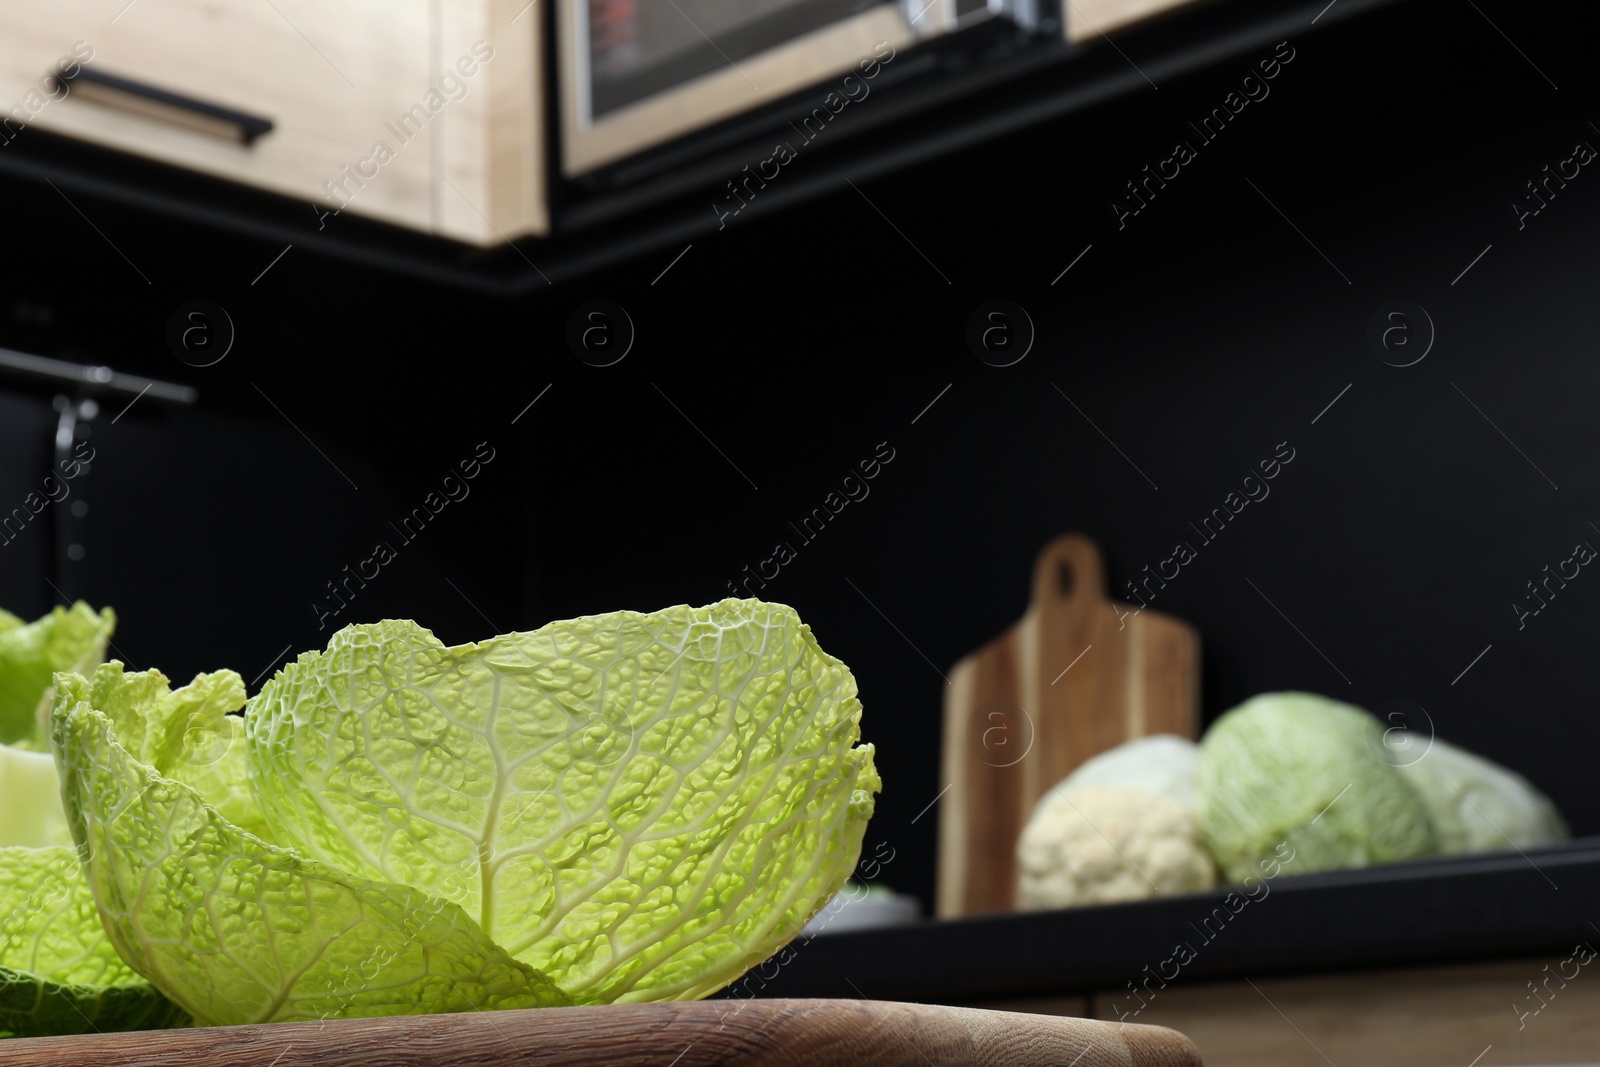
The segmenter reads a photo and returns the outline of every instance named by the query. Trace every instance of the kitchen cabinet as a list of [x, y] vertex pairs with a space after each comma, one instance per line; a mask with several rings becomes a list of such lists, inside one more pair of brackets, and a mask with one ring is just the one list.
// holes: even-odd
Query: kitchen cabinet
[[493, 49], [493, 59], [481, 64], [476, 84], [460, 101], [450, 104], [443, 127], [437, 171], [434, 232], [478, 245], [496, 245], [522, 236], [547, 234], [549, 227], [544, 149], [541, 7], [536, 0], [438, 0], [440, 16], [435, 49], [440, 69], [470, 55], [479, 41]]
[[1068, 40], [1074, 43], [1084, 43], [1114, 30], [1157, 14], [1193, 2], [1193, 0], [1064, 0], [1064, 14], [1063, 23]]
[[320, 216], [343, 211], [476, 244], [493, 244], [546, 229], [540, 154], [537, 9], [511, 0], [247, 0], [11, 0], [0, 15], [0, 108], [5, 109], [5, 144], [36, 128], [303, 200]]

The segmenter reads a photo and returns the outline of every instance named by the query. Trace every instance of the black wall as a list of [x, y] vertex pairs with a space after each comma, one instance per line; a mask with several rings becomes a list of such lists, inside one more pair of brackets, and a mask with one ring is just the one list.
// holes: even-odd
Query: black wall
[[[714, 601], [784, 540], [799, 551], [760, 595], [796, 605], [826, 647], [855, 669], [886, 787], [870, 837], [897, 849], [885, 881], [931, 901], [936, 817], [914, 820], [937, 795], [942, 671], [1021, 615], [1034, 554], [1056, 532], [1082, 529], [1104, 546], [1116, 590], [1187, 542], [1199, 553], [1150, 603], [1200, 627], [1207, 718], [1264, 689], [1307, 688], [1373, 708], [1424, 708], [1440, 735], [1525, 772], [1553, 794], [1579, 833], [1600, 833], [1600, 798], [1591, 787], [1600, 580], [1586, 569], [1521, 626], [1511, 604], [1581, 541], [1600, 546], [1595, 303], [1600, 176], [1587, 166], [1520, 228], [1510, 203], [1581, 140], [1600, 148], [1593, 80], [1575, 5], [1410, 3], [1386, 14], [1290, 35], [1294, 58], [1210, 145], [1185, 127], [1222, 101], [1254, 64], [1235, 60], [1096, 110], [826, 197], [783, 215], [708, 230], [663, 277], [675, 247], [521, 301], [498, 301], [290, 253], [253, 285], [279, 248], [94, 201], [77, 202], [127, 261], [49, 186], [7, 178], [0, 342], [196, 384], [203, 398], [194, 411], [168, 412], [148, 401], [96, 423], [82, 594], [120, 610], [119, 653], [176, 677], [228, 665], [251, 677], [327, 636], [311, 603], [384, 538], [398, 557], [325, 624], [410, 615], [452, 642], [583, 613]], [[0, 507], [21, 499], [48, 461], [48, 395], [0, 393]], [[234, 352], [213, 368], [187, 368], [163, 344], [167, 316], [195, 297], [226, 306], [239, 331]], [[608, 369], [580, 363], [562, 339], [571, 310], [594, 297], [621, 303], [639, 330], [629, 357]], [[1039, 336], [1026, 360], [1004, 369], [979, 362], [963, 337], [973, 308], [997, 296], [1026, 307]], [[1384, 364], [1365, 340], [1370, 315], [1393, 299], [1423, 306], [1438, 334], [1425, 360], [1404, 369]], [[57, 599], [42, 578], [48, 532], [41, 523], [0, 552], [0, 593], [10, 610], [35, 615]], [[387, 529], [483, 441], [497, 458], [408, 545]], [[893, 449], [869, 490], [805, 545], [791, 530], [861, 461]], [[1212, 543], [1192, 530], [1262, 460], [1292, 449], [1293, 459]], [[1185, 138], [1199, 151], [1122, 230], [1109, 201]]]

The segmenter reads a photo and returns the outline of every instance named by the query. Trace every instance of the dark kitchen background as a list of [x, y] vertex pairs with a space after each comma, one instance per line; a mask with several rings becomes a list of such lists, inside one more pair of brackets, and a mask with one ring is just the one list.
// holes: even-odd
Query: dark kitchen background
[[[758, 593], [793, 605], [856, 675], [885, 786], [868, 838], [897, 849], [884, 881], [932, 906], [938, 777], [943, 671], [1022, 614], [1034, 555], [1057, 532], [1081, 530], [1104, 546], [1115, 593], [1188, 541], [1199, 553], [1150, 602], [1201, 631], [1205, 721], [1261, 690], [1308, 689], [1372, 708], [1424, 709], [1441, 736], [1523, 772], [1551, 794], [1579, 835], [1600, 833], [1600, 796], [1592, 790], [1600, 581], [1584, 568], [1535, 616], [1529, 587], [1586, 543], [1600, 545], [1597, 305], [1600, 180], [1584, 167], [1518, 225], [1527, 183], [1600, 139], [1591, 48], [1576, 5], [1414, 3], [1283, 34], [1294, 57], [1210, 144], [1188, 131], [1275, 50], [1270, 46], [834, 191], [786, 210], [748, 215], [512, 299], [306, 252], [184, 218], [59, 189], [23, 167], [0, 169], [6, 214], [0, 272], [0, 345], [194, 385], [193, 409], [108, 397], [90, 426], [93, 468], [0, 551], [0, 604], [31, 618], [69, 594], [119, 611], [114, 655], [179, 679], [225, 666], [257, 680], [343, 623], [412, 616], [452, 644], [581, 614], [716, 601], [787, 542], [797, 553]], [[0, 383], [0, 513], [39, 488], [52, 460], [52, 390]], [[1007, 368], [981, 363], [966, 342], [969, 315], [992, 298], [1024, 307], [1038, 335], [1025, 359]], [[637, 330], [631, 352], [609, 368], [582, 363], [565, 343], [569, 315], [595, 298], [621, 305]], [[238, 336], [224, 361], [193, 369], [165, 343], [173, 310], [197, 298], [225, 307]], [[1393, 300], [1422, 307], [1437, 336], [1420, 363], [1391, 367], [1367, 342], [1369, 318]], [[1282, 446], [1294, 458], [1211, 544], [1192, 529]], [[494, 458], [407, 544], [391, 529], [486, 443]], [[1120, 228], [1112, 202], [1184, 139], [1197, 155]], [[792, 531], [865, 459], [893, 456], [809, 544]], [[335, 611], [328, 593], [382, 541], [397, 554]], [[52, 525], [80, 501], [82, 560], [57, 572]], [[821, 149], [790, 164], [781, 180], [827, 160]]]

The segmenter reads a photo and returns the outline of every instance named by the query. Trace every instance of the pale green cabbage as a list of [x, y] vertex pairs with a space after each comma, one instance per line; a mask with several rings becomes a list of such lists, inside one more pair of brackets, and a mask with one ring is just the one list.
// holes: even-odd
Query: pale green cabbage
[[1208, 730], [1201, 743], [1198, 783], [1201, 822], [1212, 854], [1230, 881], [1242, 882], [1284, 842], [1292, 848], [1294, 859], [1283, 866], [1294, 873], [1367, 866], [1429, 855], [1438, 847], [1426, 805], [1400, 773], [1380, 758], [1383, 745], [1381, 723], [1361, 709], [1310, 693], [1261, 694], [1224, 714]]
[[56, 671], [90, 672], [103, 660], [109, 637], [115, 625], [115, 615], [109, 608], [97, 614], [81, 601], [69, 608], [59, 607], [29, 624], [0, 609], [0, 848], [13, 846], [38, 847], [72, 844], [60, 798], [60, 787], [45, 728], [50, 702], [52, 677]]
[[108, 639], [115, 626], [115, 614], [108, 608], [97, 614], [81, 601], [69, 607], [56, 606], [50, 614], [26, 625], [8, 612], [0, 611], [0, 744], [34, 747], [42, 744], [41, 706], [56, 671], [88, 672], [103, 661]]
[[[1432, 739], [1409, 732], [1391, 748], [1398, 754], [1390, 760], [1424, 800], [1437, 834], [1441, 853], [1453, 854], [1539, 846], [1568, 838], [1569, 830], [1554, 804], [1525, 778], [1497, 764], [1438, 739]], [[1414, 746], [1420, 757], [1409, 756]]]
[[0, 848], [0, 1038], [39, 1036], [161, 1027], [182, 1023], [182, 1014], [119, 958], [103, 931], [77, 855], [68, 847], [30, 848]]
[[73, 829], [103, 921], [122, 958], [203, 1024], [702, 997], [728, 983], [791, 939], [851, 874], [879, 783], [869, 745], [858, 746], [860, 705], [849, 669], [825, 653], [789, 607], [727, 600], [711, 607], [587, 617], [450, 649], [409, 621], [349, 627], [281, 672], [235, 717], [244, 693], [231, 671], [203, 677], [172, 694], [160, 674], [104, 666], [92, 680], [60, 675], [52, 730]]
[[35, 848], [72, 845], [72, 839], [60, 798], [60, 784], [54, 760], [50, 753], [32, 751], [15, 746], [0, 745], [0, 848], [20, 847]]
[[64, 1034], [170, 1025], [183, 1018], [180, 1012], [119, 958], [102, 927], [72, 843], [55, 762], [48, 750], [37, 709], [46, 707], [54, 670], [90, 670], [101, 660], [116, 618], [109, 609], [97, 614], [80, 602], [28, 624], [0, 610], [0, 741], [0, 820], [0, 1037]]

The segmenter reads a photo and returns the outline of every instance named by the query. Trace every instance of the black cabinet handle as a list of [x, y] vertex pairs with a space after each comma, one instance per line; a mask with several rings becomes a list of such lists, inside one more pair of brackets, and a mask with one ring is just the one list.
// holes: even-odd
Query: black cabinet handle
[[118, 76], [80, 66], [75, 74], [57, 76], [65, 90], [87, 93], [89, 98], [155, 115], [235, 139], [247, 146], [274, 129], [272, 120], [231, 109]]

